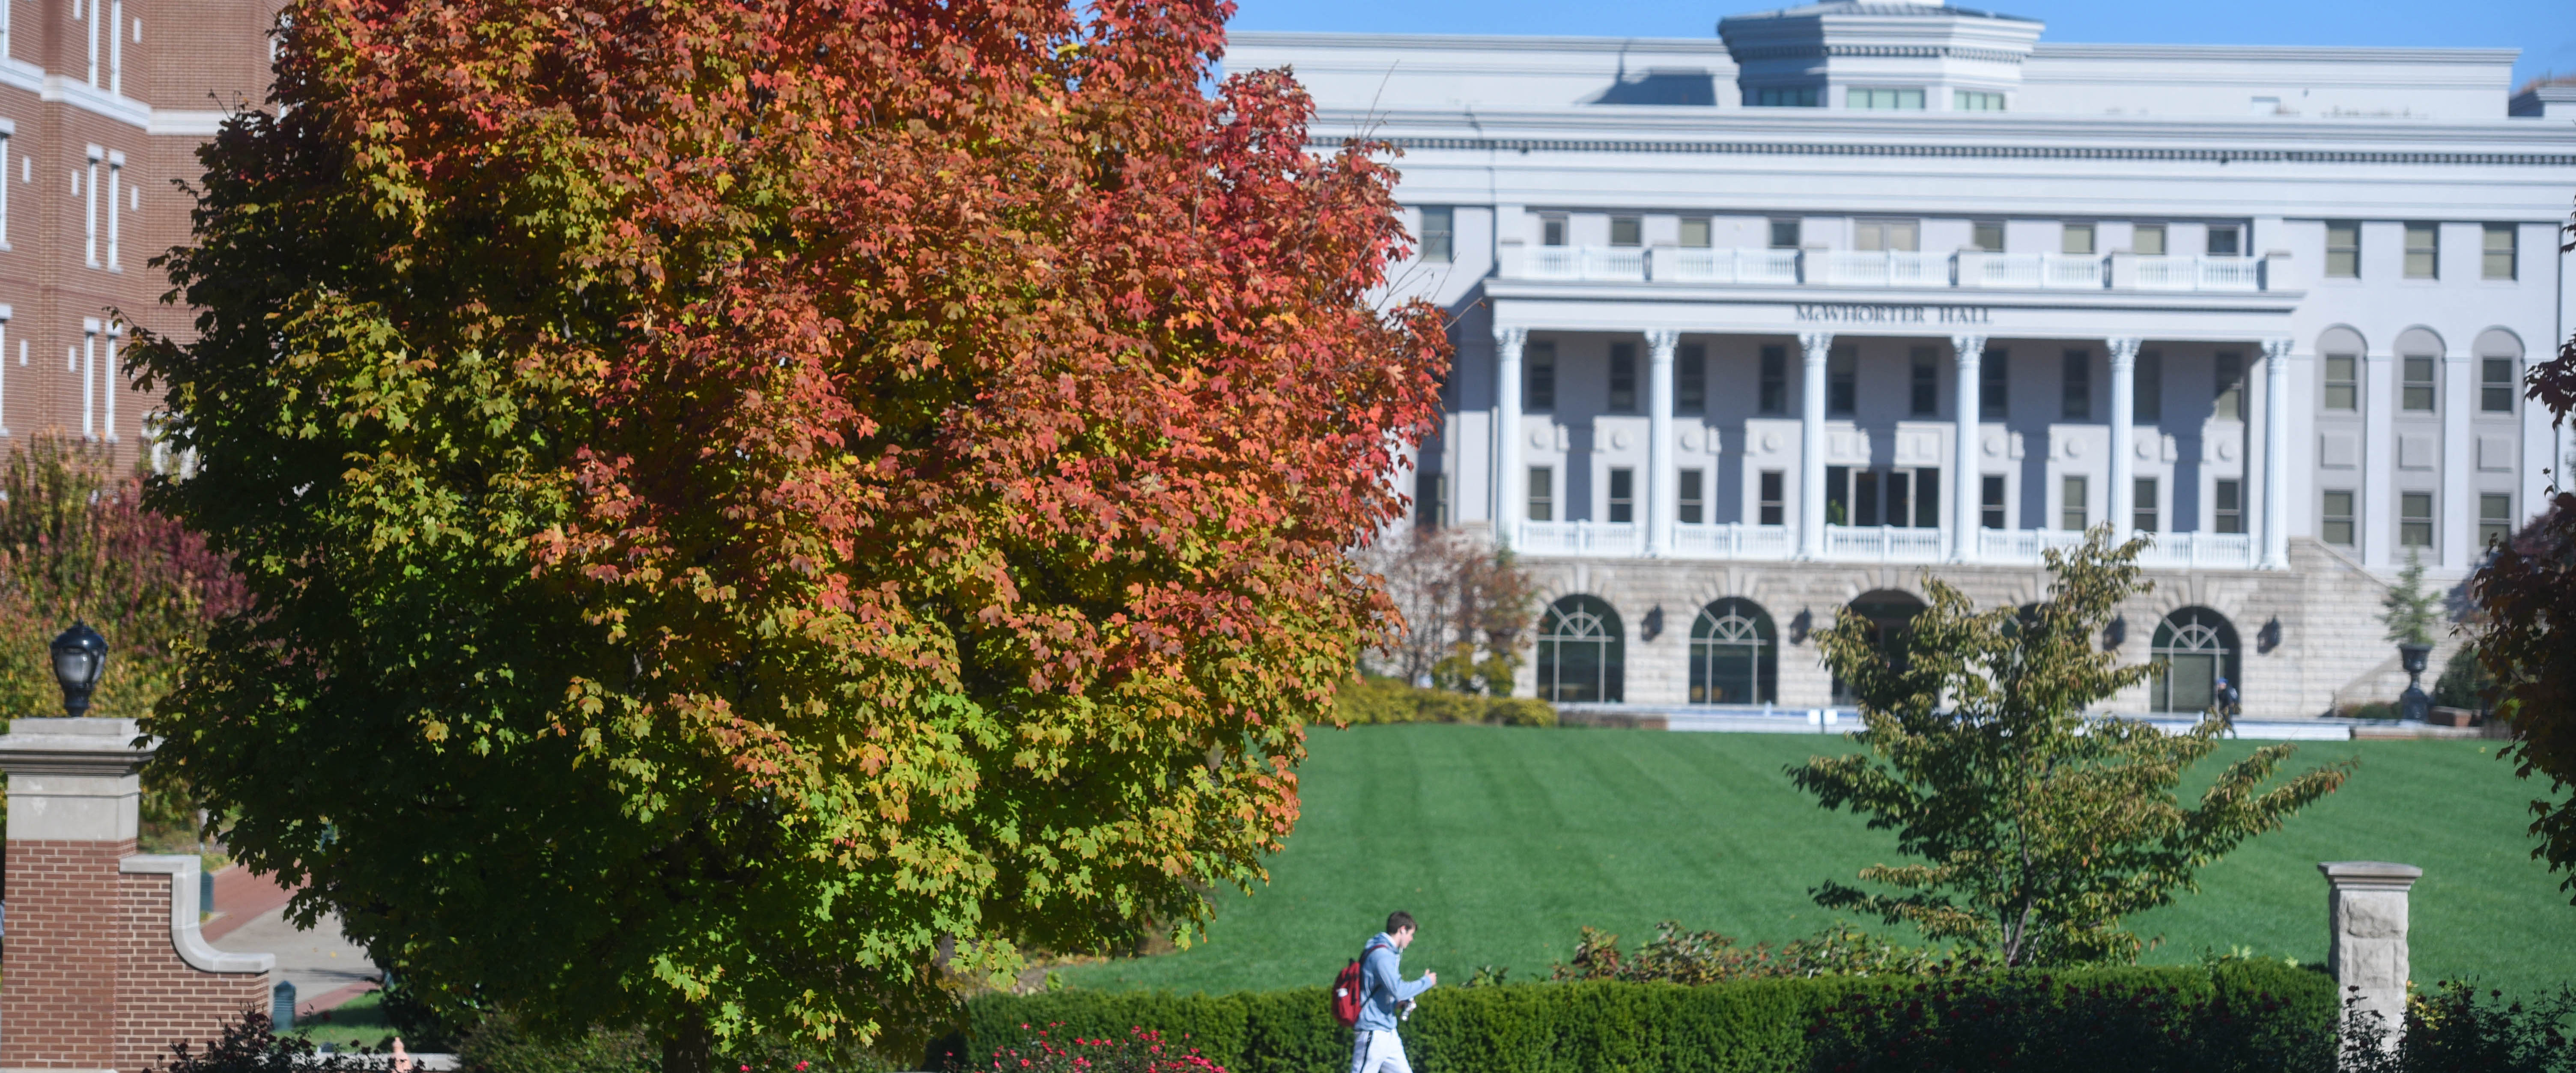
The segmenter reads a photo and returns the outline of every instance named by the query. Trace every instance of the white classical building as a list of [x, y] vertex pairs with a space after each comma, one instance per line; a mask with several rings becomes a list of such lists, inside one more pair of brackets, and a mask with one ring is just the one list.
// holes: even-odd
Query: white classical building
[[1237, 33], [1230, 67], [1290, 67], [1315, 98], [1318, 142], [1356, 134], [1394, 143], [1419, 257], [1396, 268], [1395, 289], [1452, 311], [1458, 352], [1443, 430], [1419, 460], [1425, 520], [1493, 531], [1544, 581], [1550, 602], [1522, 689], [1562, 701], [1673, 710], [1695, 705], [1828, 706], [1837, 689], [1807, 636], [1846, 605], [1894, 626], [1920, 605], [1923, 577], [1937, 574], [1986, 604], [2035, 600], [2046, 582], [2039, 552], [2101, 522], [2153, 535], [2154, 582], [2106, 639], [2128, 658], [2172, 667], [2116, 704], [2123, 711], [2200, 711], [2219, 676], [2237, 682], [2248, 715], [2303, 716], [2393, 695], [2404, 683], [2375, 614], [2387, 579], [2414, 556], [2448, 586], [2539, 507], [2568, 444], [2517, 385], [2569, 332], [2576, 287], [2557, 237], [2576, 191], [2576, 103], [2562, 86], [2511, 94], [2513, 51], [2049, 44], [2036, 21], [1942, 5], [1839, 1], [1723, 19], [1713, 40]]

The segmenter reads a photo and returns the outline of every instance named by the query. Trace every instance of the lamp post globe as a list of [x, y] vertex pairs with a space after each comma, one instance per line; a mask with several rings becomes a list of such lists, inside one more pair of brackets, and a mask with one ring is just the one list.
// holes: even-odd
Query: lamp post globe
[[61, 634], [50, 645], [55, 675], [63, 695], [65, 716], [78, 718], [86, 712], [92, 692], [101, 677], [107, 653], [107, 643], [99, 633], [81, 621]]

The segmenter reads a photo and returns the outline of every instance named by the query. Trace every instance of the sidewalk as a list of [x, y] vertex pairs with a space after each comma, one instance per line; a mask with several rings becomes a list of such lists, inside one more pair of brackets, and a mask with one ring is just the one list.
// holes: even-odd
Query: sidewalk
[[277, 962], [272, 981], [295, 984], [298, 1018], [338, 1006], [380, 985], [381, 971], [370, 962], [365, 951], [342, 936], [336, 917], [326, 916], [310, 931], [297, 931], [283, 911], [292, 893], [267, 876], [256, 876], [237, 866], [215, 876], [215, 907], [219, 915], [203, 924], [202, 933], [209, 943], [220, 951], [275, 954]]

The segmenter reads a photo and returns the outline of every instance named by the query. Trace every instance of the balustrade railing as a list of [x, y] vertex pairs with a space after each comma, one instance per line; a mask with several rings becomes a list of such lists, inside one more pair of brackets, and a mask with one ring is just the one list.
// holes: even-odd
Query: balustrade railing
[[2187, 291], [2196, 290], [2229, 291], [2252, 291], [2261, 289], [2260, 258], [2219, 256], [2143, 256], [2136, 258], [2135, 286], [2140, 289]]
[[1518, 524], [1518, 537], [1514, 544], [1515, 550], [1534, 555], [1575, 555], [1635, 556], [1643, 553], [1642, 529], [1634, 523], [1599, 523], [1586, 521], [1543, 522], [1539, 521], [1524, 521]]
[[1675, 527], [1673, 551], [1677, 557], [1704, 558], [1787, 559], [1794, 549], [1794, 537], [1787, 527], [1727, 523], [1721, 524], [1679, 525]]
[[[1950, 254], [1898, 251], [1572, 246], [1544, 246], [1524, 249], [1518, 276], [1529, 279], [1718, 284], [1824, 285], [1862, 287], [2060, 289], [2097, 289], [2114, 285], [2112, 258], [2084, 255], [1991, 253], [1970, 251]], [[2116, 285], [2144, 290], [2259, 291], [2265, 287], [2262, 258], [2210, 256], [2144, 256], [2135, 258], [2135, 274], [2120, 276]]]
[[1947, 542], [1942, 529], [1883, 526], [1875, 527], [1842, 526], [1827, 524], [1823, 536], [1825, 558], [1842, 561], [1924, 563], [1940, 561], [1946, 557]]
[[[1952, 555], [1948, 529], [1889, 526], [1863, 527], [1826, 525], [1822, 557], [1825, 561], [1920, 564], [1948, 562]], [[1518, 522], [1514, 547], [1523, 554], [1545, 556], [1632, 558], [1645, 554], [1644, 529], [1635, 523], [1561, 522]], [[1675, 525], [1671, 553], [1674, 558], [1785, 561], [1798, 557], [1795, 527], [1721, 523]], [[2254, 569], [2260, 552], [2251, 535], [2186, 532], [2153, 534], [2139, 565], [2157, 569]], [[2039, 565], [2046, 549], [2068, 549], [2083, 543], [2084, 534], [2060, 530], [1980, 530], [1971, 554], [1974, 562], [1997, 565]]]

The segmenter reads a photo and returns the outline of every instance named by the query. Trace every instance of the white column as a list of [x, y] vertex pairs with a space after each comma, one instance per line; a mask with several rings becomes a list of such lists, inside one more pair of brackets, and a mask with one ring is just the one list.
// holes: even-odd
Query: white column
[[2115, 540], [2123, 538], [2132, 531], [2135, 447], [2133, 433], [2135, 360], [2142, 341], [2136, 337], [2108, 338], [2110, 383], [2109, 418], [2108, 514]]
[[1650, 351], [1650, 416], [1646, 518], [1648, 523], [1647, 550], [1649, 557], [1665, 557], [1671, 551], [1676, 520], [1677, 476], [1675, 469], [1673, 416], [1674, 364], [1679, 331], [1658, 329], [1645, 333]]
[[[2292, 339], [2275, 338], [2262, 341], [2265, 369], [2263, 412], [2262, 511], [2261, 515], [2262, 569], [2285, 569], [2290, 491], [2287, 474], [2289, 407], [2289, 370]], [[2377, 498], [2365, 493], [2365, 503], [2375, 503]]]
[[2474, 545], [2478, 513], [2473, 477], [2477, 469], [2470, 432], [2470, 415], [2479, 404], [2474, 378], [2476, 361], [2472, 354], [2454, 353], [2443, 358], [2443, 375], [2437, 399], [2442, 419], [2443, 437], [2440, 496], [2442, 501], [2436, 515], [2442, 528], [2438, 535], [2441, 566], [2462, 571], [2483, 549]]
[[1496, 327], [1496, 402], [1494, 416], [1494, 470], [1489, 484], [1493, 500], [1490, 516], [1497, 545], [1510, 546], [1517, 531], [1516, 521], [1526, 507], [1520, 503], [1521, 469], [1522, 356], [1528, 333], [1524, 327]]
[[1799, 557], [1806, 559], [1822, 558], [1824, 545], [1825, 499], [1824, 429], [1828, 356], [1834, 337], [1831, 333], [1807, 333], [1799, 336], [1803, 354]]
[[2363, 472], [2358, 505], [2362, 563], [2371, 568], [2385, 568], [2403, 560], [2391, 554], [2396, 538], [2394, 515], [2397, 507], [2393, 480], [2395, 441], [2393, 433], [2396, 400], [2395, 361], [2390, 353], [2366, 353], [2362, 368]]
[[1954, 457], [1951, 477], [1952, 505], [1952, 560], [1964, 562], [1973, 560], [1977, 555], [1981, 499], [1979, 463], [1981, 360], [1985, 337], [1973, 335], [1952, 336], [1955, 354]]

